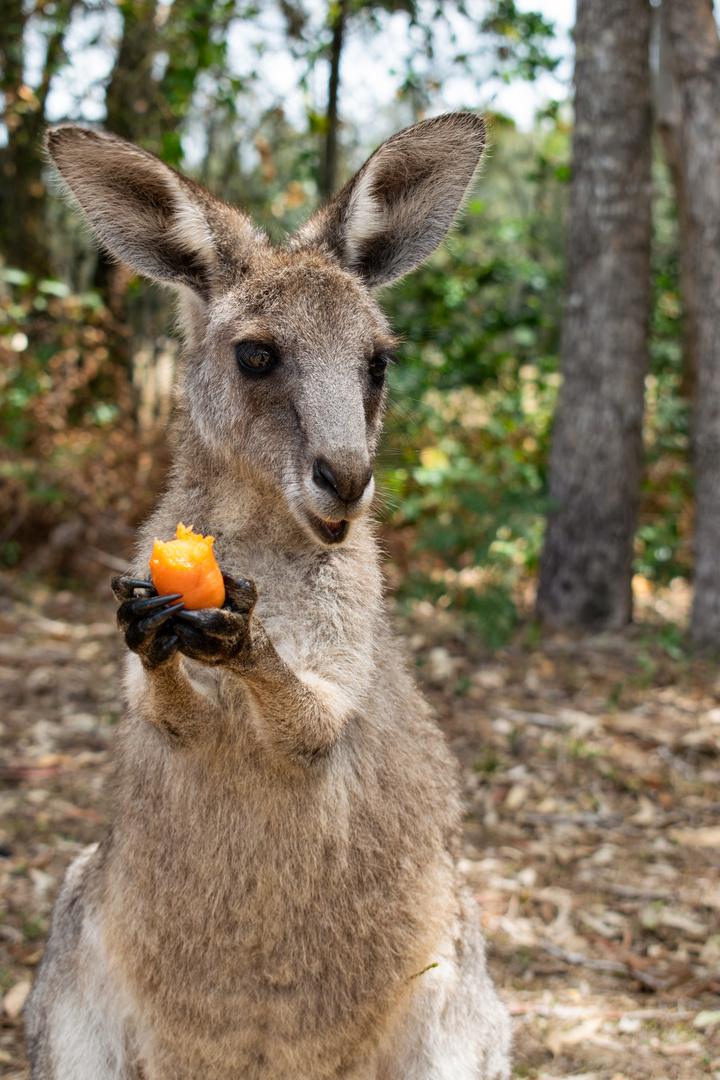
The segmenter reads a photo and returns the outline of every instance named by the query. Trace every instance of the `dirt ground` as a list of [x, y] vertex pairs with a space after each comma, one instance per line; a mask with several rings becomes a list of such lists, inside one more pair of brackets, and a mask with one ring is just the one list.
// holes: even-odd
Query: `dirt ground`
[[[636, 626], [624, 634], [576, 641], [563, 636], [543, 636], [529, 623], [510, 647], [491, 656], [438, 622], [436, 613], [423, 605], [403, 627], [420, 677], [462, 766], [467, 808], [462, 868], [482, 907], [494, 978], [515, 1019], [515, 1077], [587, 1080], [720, 1080], [720, 668], [706, 661], [688, 659], [671, 628]], [[21, 1007], [43, 949], [50, 910], [66, 865], [84, 844], [103, 837], [108, 817], [107, 781], [114, 724], [122, 713], [116, 668], [121, 649], [108, 588], [93, 594], [60, 592], [8, 573], [0, 579], [0, 997], [0, 1076], [26, 1080]]]

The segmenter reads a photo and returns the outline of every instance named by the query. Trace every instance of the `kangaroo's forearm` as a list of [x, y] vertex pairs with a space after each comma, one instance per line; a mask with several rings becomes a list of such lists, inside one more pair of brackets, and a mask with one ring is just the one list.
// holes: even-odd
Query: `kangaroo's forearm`
[[151, 670], [143, 668], [134, 673], [134, 677], [143, 680], [143, 684], [134, 695], [137, 713], [163, 733], [178, 747], [187, 748], [217, 736], [218, 706], [194, 685], [184, 670], [179, 655]]
[[276, 651], [263, 628], [258, 625], [255, 638], [256, 660], [252, 665], [238, 664], [235, 669], [242, 678], [254, 708], [253, 712], [260, 739], [265, 744], [293, 758], [307, 762], [325, 756], [336, 742], [352, 710], [352, 700], [340, 687], [310, 671], [295, 673]]

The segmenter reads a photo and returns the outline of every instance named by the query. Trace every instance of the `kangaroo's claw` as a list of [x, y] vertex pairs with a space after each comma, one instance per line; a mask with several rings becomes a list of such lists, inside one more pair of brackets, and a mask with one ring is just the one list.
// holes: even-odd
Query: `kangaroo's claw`
[[156, 610], [160, 610], [169, 604], [180, 599], [182, 594], [173, 594], [166, 596], [156, 596], [148, 598], [132, 598], [122, 603], [117, 613], [118, 624], [122, 629], [127, 630], [131, 623], [141, 617], [148, 616]]
[[[178, 648], [179, 642], [171, 618], [183, 609], [182, 593], [159, 596], [151, 581], [119, 576], [111, 581], [114, 594], [121, 602], [117, 614], [118, 625], [125, 633], [126, 644], [130, 650], [138, 654], [144, 666], [148, 668], [156, 667], [169, 659]], [[142, 590], [142, 595], [136, 595], [136, 590]]]
[[125, 584], [133, 588], [150, 589], [148, 590], [156, 591], [151, 578], [145, 579], [129, 579], [123, 579]]
[[144, 580], [132, 578], [120, 575], [115, 577], [111, 580], [111, 587], [115, 598], [119, 601], [125, 601], [133, 598], [136, 589], [143, 589], [155, 595], [157, 595], [151, 579]]
[[126, 642], [129, 648], [139, 654], [152, 665], [161, 662], [169, 656], [169, 651], [166, 656], [164, 648], [169, 637], [175, 637], [176, 645], [178, 640], [174, 632], [174, 628], [169, 628], [169, 633], [158, 636], [158, 632], [177, 611], [182, 608], [182, 604], [171, 604], [141, 619], [136, 618], [131, 620], [126, 630]]
[[201, 623], [205, 621], [203, 617], [204, 612], [199, 610], [193, 610], [183, 609], [181, 613], [179, 613], [179, 617], [188, 622], [197, 622]]
[[185, 609], [180, 612], [178, 617], [188, 623], [197, 625], [200, 628], [207, 632], [214, 633], [221, 633], [226, 632], [228, 625], [228, 621], [227, 616], [222, 609], [212, 609], [190, 610]]
[[146, 633], [156, 630], [161, 626], [174, 614], [179, 614], [185, 606], [181, 603], [170, 605], [169, 606], [154, 613], [148, 617], [143, 619], [136, 624], [139, 627]]

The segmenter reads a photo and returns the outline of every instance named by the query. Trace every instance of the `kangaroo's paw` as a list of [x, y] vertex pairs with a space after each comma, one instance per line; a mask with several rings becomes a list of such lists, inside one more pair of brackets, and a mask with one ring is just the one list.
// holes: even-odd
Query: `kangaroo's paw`
[[257, 591], [253, 582], [223, 574], [226, 592], [226, 601], [221, 609], [214, 608], [192, 611], [182, 610], [176, 615], [174, 631], [179, 639], [179, 649], [184, 655], [197, 662], [212, 666], [230, 665], [237, 667], [251, 664], [253, 650], [252, 615], [257, 599]]
[[[179, 642], [173, 618], [185, 605], [175, 602], [181, 599], [181, 594], [158, 596], [151, 582], [119, 576], [111, 581], [115, 598], [121, 601], [117, 616], [118, 625], [124, 632], [128, 648], [138, 654], [145, 668], [154, 668], [168, 660], [177, 650]], [[146, 594], [139, 597], [135, 595], [136, 590], [143, 590]]]

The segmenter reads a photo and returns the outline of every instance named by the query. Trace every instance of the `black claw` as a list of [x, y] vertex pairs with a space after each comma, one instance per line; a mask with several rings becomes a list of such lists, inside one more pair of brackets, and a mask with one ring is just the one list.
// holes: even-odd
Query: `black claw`
[[144, 634], [157, 629], [165, 623], [172, 615], [177, 613], [184, 605], [180, 604], [179, 605], [171, 606], [160, 611], [139, 622], [137, 625], [139, 631]]
[[232, 624], [227, 612], [220, 609], [210, 609], [184, 611], [179, 614], [179, 618], [207, 634], [214, 635], [224, 635], [230, 630]]
[[150, 611], [177, 600], [181, 599], [182, 594], [167, 594], [169, 595], [157, 596], [146, 599], [140, 599], [128, 602], [132, 604], [132, 611], [138, 615], [146, 611]]
[[151, 579], [146, 580], [122, 578], [120, 579], [114, 579], [114, 581], [120, 581], [125, 585], [134, 588], [139, 588], [156, 591]]
[[184, 609], [178, 613], [178, 617], [188, 622], [201, 624], [205, 622], [206, 618], [203, 612], [204, 611]]

